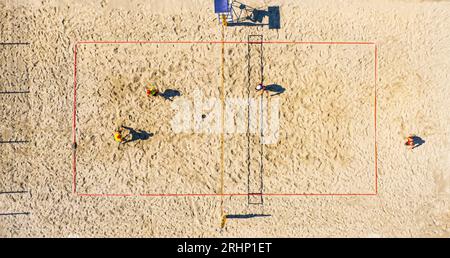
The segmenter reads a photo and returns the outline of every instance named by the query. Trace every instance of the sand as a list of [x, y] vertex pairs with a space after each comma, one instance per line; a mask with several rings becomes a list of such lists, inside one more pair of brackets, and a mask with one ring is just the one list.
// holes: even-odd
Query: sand
[[[450, 3], [442, 1], [245, 1], [250, 5], [263, 9], [276, 4], [281, 9], [281, 30], [270, 30], [266, 27], [225, 27], [224, 68], [225, 125], [222, 157], [221, 31], [211, 1], [87, 1], [4, 1], [0, 3], [1, 42], [25, 42], [29, 45], [0, 45], [0, 92], [19, 91], [23, 93], [0, 94], [0, 141], [22, 140], [27, 142], [0, 144], [0, 191], [28, 191], [20, 194], [0, 194], [0, 213], [29, 212], [28, 215], [0, 216], [0, 236], [5, 237], [391, 237], [450, 237], [449, 85], [450, 51]], [[263, 35], [264, 82], [284, 91], [263, 99], [263, 121], [260, 115], [261, 100], [253, 90], [260, 78], [258, 45], [252, 45], [250, 83], [248, 75], [247, 37], [252, 34]], [[120, 146], [112, 139], [113, 130], [121, 124], [142, 131], [143, 138]], [[171, 100], [145, 97], [145, 87], [151, 84], [180, 93]], [[259, 188], [262, 170], [264, 205], [249, 205], [247, 193]], [[425, 140], [424, 144], [410, 151], [404, 145], [404, 137], [414, 133]], [[76, 170], [74, 175], [73, 148], [74, 79], [76, 83]], [[231, 217], [222, 230], [220, 224], [222, 210]], [[317, 44], [304, 42], [360, 42], [356, 44]], [[223, 198], [221, 170], [223, 157]], [[260, 136], [262, 121], [265, 137]]]

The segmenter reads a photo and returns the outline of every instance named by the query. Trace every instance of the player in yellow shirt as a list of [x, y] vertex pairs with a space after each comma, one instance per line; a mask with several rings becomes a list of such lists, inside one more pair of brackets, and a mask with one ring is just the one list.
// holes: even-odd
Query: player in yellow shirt
[[125, 143], [124, 138], [122, 134], [123, 134], [124, 129], [121, 125], [117, 130], [115, 130], [113, 134], [114, 136], [114, 140], [119, 143]]

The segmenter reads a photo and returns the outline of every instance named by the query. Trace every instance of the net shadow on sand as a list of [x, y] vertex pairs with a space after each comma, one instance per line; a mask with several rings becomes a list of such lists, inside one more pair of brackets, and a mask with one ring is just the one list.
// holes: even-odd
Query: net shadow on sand
[[230, 219], [248, 219], [260, 217], [271, 217], [271, 215], [269, 214], [230, 214], [225, 216], [227, 217], [225, 218]]

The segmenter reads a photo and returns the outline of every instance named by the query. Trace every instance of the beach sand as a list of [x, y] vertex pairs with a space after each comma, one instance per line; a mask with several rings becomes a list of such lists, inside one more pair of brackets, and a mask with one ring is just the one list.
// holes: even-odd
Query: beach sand
[[[270, 31], [268, 27], [238, 26], [224, 28], [224, 52], [222, 56], [222, 33], [211, 1], [192, 0], [140, 1], [16, 1], [0, 0], [0, 42], [20, 42], [29, 44], [0, 46], [1, 74], [0, 93], [0, 191], [27, 191], [19, 194], [0, 194], [0, 213], [29, 212], [28, 215], [0, 216], [0, 236], [5, 237], [277, 237], [450, 237], [450, 159], [449, 155], [450, 41], [450, 3], [442, 1], [298, 1], [291, 0], [245, 1], [249, 5], [262, 9], [272, 6], [280, 6], [281, 29]], [[120, 124], [140, 131], [139, 139], [120, 145], [113, 140], [113, 132]], [[259, 56], [263, 54], [264, 83], [280, 92], [261, 99], [254, 90], [261, 76]], [[248, 194], [261, 186], [261, 172], [264, 205], [248, 205]], [[162, 92], [175, 93], [172, 99], [145, 96], [145, 88], [155, 84]], [[419, 136], [426, 142], [412, 151], [404, 147], [405, 137], [411, 134]], [[259, 44], [247, 45], [248, 35], [263, 35], [262, 53]], [[221, 212], [231, 216], [224, 228], [220, 228]], [[74, 137], [77, 143], [75, 154], [72, 147]], [[222, 100], [226, 112], [222, 115]], [[248, 64], [252, 67], [249, 79]], [[251, 195], [252, 201], [261, 199]]]

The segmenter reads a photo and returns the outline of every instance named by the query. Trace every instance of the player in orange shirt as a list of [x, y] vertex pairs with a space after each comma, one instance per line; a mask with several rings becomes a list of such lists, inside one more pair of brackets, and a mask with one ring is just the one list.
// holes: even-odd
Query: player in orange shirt
[[267, 86], [265, 86], [261, 83], [257, 85], [256, 88], [257, 93], [259, 96], [263, 94], [264, 92], [268, 97], [270, 96], [269, 92], [266, 87]]

